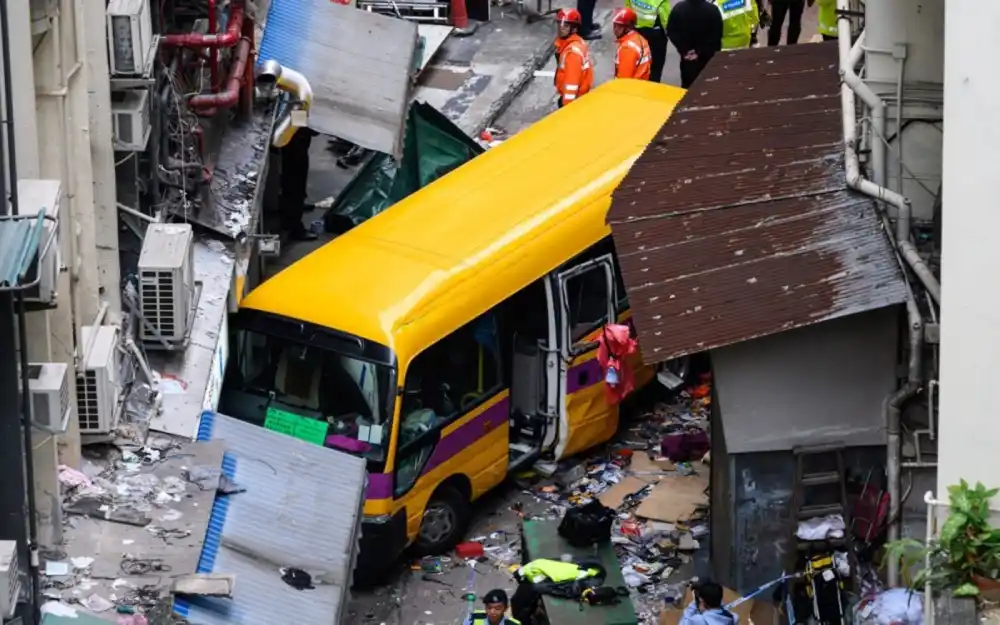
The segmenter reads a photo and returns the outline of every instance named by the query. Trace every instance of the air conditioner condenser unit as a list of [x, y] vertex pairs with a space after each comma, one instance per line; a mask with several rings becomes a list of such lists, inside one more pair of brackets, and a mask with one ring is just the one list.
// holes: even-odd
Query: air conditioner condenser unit
[[[19, 215], [36, 216], [42, 213], [48, 218], [42, 224], [43, 234], [36, 256], [28, 272], [29, 279], [39, 276], [39, 283], [24, 292], [25, 302], [50, 307], [57, 303], [57, 284], [60, 268], [60, 240], [61, 184], [59, 180], [36, 179], [22, 179], [18, 181]], [[53, 237], [51, 244], [45, 249], [45, 243]]]
[[138, 263], [140, 312], [142, 319], [140, 335], [142, 341], [149, 349], [173, 349], [184, 344], [188, 339], [196, 293], [196, 287], [193, 275], [193, 231], [190, 224], [150, 224], [147, 229]]
[[140, 89], [135, 90], [115, 91], [111, 93], [112, 99], [111, 104], [115, 150], [141, 152], [145, 150], [151, 131], [149, 91]]
[[17, 552], [17, 542], [7, 540], [0, 540], [0, 620], [13, 618], [20, 593], [20, 576]]
[[77, 413], [79, 429], [82, 434], [108, 434], [117, 427], [121, 389], [120, 377], [121, 359], [119, 355], [119, 327], [105, 325], [101, 326], [85, 326], [82, 330], [82, 341], [81, 350], [90, 350], [85, 354], [86, 360], [78, 373], [76, 381]]
[[65, 430], [70, 410], [70, 394], [67, 365], [63, 363], [30, 363], [28, 367], [28, 380], [31, 402], [32, 420], [36, 427], [51, 433], [61, 433]]
[[151, 62], [155, 54], [150, 15], [150, 0], [110, 0], [107, 4], [106, 12], [107, 20], [107, 34], [110, 70], [112, 75], [127, 76], [146, 75], [150, 69]]

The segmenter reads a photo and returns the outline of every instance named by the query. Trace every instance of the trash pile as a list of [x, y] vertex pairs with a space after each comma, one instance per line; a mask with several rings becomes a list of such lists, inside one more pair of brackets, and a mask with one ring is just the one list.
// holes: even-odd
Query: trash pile
[[631, 428], [601, 456], [561, 467], [539, 463], [534, 469], [550, 478], [531, 485], [532, 475], [520, 476], [534, 496], [550, 505], [545, 514], [534, 518], [559, 519], [568, 508], [582, 506], [595, 500], [617, 512], [617, 519], [612, 529], [612, 539], [624, 578], [641, 622], [657, 623], [662, 607], [682, 601], [689, 580], [694, 576], [694, 561], [699, 552], [707, 559], [710, 443], [709, 430], [711, 378], [705, 374], [700, 382], [678, 393], [670, 403], [659, 404], [650, 412], [635, 419]]
[[79, 470], [61, 464], [58, 473], [61, 493], [65, 538], [59, 551], [46, 551], [41, 555], [42, 592], [47, 610], [66, 615], [78, 609], [100, 616], [116, 618], [118, 625], [160, 625], [168, 622], [154, 616], [158, 607], [168, 616], [173, 593], [197, 594], [183, 589], [187, 578], [194, 577], [215, 493], [235, 494], [244, 491], [221, 473], [223, 446], [219, 443], [182, 443], [166, 440], [161, 444], [123, 448], [108, 444], [95, 455], [96, 446], [85, 449], [90, 454]]
[[[588, 460], [573, 459], [564, 463], [537, 462], [532, 469], [514, 475], [515, 483], [535, 501], [514, 502], [509, 509], [522, 521], [560, 521], [569, 510], [597, 502], [616, 511], [610, 537], [624, 581], [641, 623], [658, 624], [663, 608], [681, 604], [695, 574], [695, 560], [707, 560], [709, 489], [711, 377], [705, 374], [699, 382], [680, 391], [673, 398], [632, 419], [630, 427]], [[522, 564], [522, 541], [516, 526], [503, 525], [511, 520], [498, 518], [486, 530], [458, 545], [450, 556], [430, 556], [410, 562], [411, 574], [441, 587], [440, 591], [455, 599], [467, 599], [472, 582], [461, 583], [464, 568], [473, 579], [491, 569], [510, 574]]]

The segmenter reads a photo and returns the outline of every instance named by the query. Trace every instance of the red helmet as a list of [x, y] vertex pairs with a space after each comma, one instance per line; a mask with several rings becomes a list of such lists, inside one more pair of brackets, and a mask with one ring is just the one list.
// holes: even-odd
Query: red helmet
[[572, 9], [559, 9], [556, 15], [556, 22], [560, 24], [565, 23], [579, 26], [582, 22], [582, 17], [578, 10], [570, 8]]
[[623, 25], [633, 27], [635, 27], [637, 20], [637, 15], [630, 7], [617, 8], [613, 14], [612, 24]]

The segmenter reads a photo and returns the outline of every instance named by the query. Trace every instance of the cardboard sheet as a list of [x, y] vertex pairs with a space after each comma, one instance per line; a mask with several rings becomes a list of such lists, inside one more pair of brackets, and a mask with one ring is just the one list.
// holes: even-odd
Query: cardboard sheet
[[613, 486], [597, 497], [603, 505], [616, 510], [620, 506], [621, 506], [625, 497], [638, 491], [646, 486], [648, 482], [638, 478], [629, 476], [624, 478], [617, 484]]
[[647, 519], [670, 522], [683, 521], [693, 517], [699, 506], [707, 506], [709, 502], [705, 490], [709, 484], [709, 479], [707, 473], [688, 476], [667, 475], [661, 478], [649, 495], [642, 502], [636, 511], [638, 517]]
[[[777, 613], [773, 606], [767, 603], [749, 600], [734, 608], [732, 612], [739, 617], [739, 625], [773, 625], [777, 623]], [[659, 625], [678, 625], [683, 613], [683, 608], [668, 607], [661, 611]], [[739, 593], [727, 588], [723, 588], [723, 606], [739, 598]], [[693, 599], [693, 592], [689, 589], [685, 595], [683, 604], [685, 608]]]
[[631, 463], [628, 469], [638, 477], [650, 481], [658, 479], [663, 472], [673, 471], [675, 468], [674, 464], [668, 459], [656, 460], [651, 460], [646, 454], [638, 453], [633, 456]]

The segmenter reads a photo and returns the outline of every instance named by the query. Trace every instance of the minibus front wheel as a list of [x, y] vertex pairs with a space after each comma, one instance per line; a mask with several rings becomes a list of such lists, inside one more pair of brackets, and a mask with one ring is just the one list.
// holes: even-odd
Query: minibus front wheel
[[469, 499], [456, 488], [450, 485], [442, 485], [431, 498], [424, 511], [420, 529], [414, 545], [415, 550], [421, 554], [435, 555], [446, 552], [455, 546], [462, 538], [470, 516], [470, 508]]

